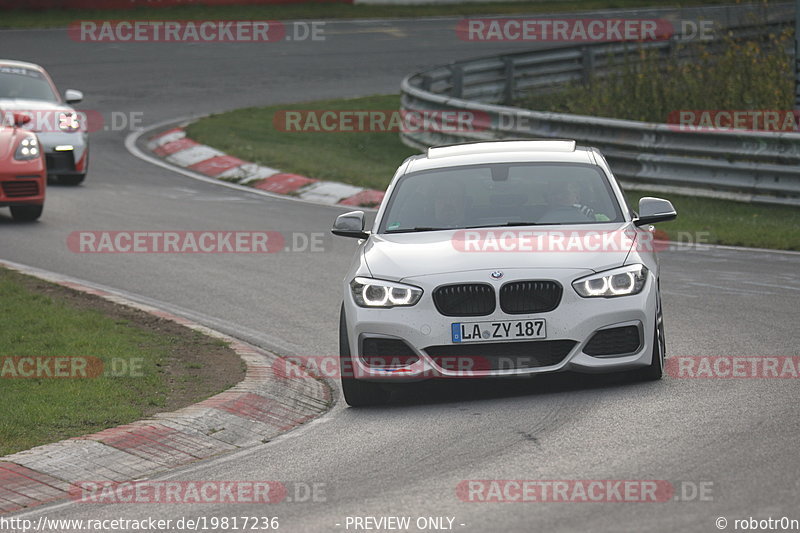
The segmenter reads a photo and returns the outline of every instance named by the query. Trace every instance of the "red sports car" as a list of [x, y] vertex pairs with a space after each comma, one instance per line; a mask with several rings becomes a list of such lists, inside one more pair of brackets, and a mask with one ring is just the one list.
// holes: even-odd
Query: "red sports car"
[[19, 127], [31, 119], [20, 115], [14, 115], [14, 124], [10, 125], [0, 123], [0, 207], [10, 207], [12, 217], [19, 221], [34, 221], [41, 216], [44, 204], [47, 172], [45, 158], [36, 135]]

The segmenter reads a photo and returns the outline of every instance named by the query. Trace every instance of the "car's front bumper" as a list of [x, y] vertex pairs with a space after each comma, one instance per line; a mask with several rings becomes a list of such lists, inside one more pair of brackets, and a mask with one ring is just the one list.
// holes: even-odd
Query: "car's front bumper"
[[41, 159], [29, 161], [13, 161], [0, 172], [0, 207], [24, 205], [40, 205], [44, 203], [46, 188], [46, 177], [44, 165]]
[[88, 138], [86, 134], [81, 132], [68, 133], [64, 132], [41, 132], [37, 134], [47, 160], [47, 175], [52, 176], [81, 175], [86, 174], [88, 167]]
[[[345, 313], [351, 354], [358, 355], [353, 357], [353, 371], [356, 378], [373, 381], [414, 381], [433, 378], [484, 377], [511, 377], [558, 371], [611, 372], [640, 368], [650, 363], [654, 333], [657, 292], [653, 273], [648, 274], [649, 278], [643, 291], [636, 295], [613, 298], [582, 298], [572, 289], [571, 282], [591, 272], [587, 270], [569, 269], [519, 269], [507, 274], [501, 281], [491, 281], [488, 271], [422, 277], [403, 281], [424, 289], [424, 294], [416, 306], [385, 309], [364, 308], [355, 304], [345, 283]], [[443, 284], [487, 282], [494, 286], [496, 294], [502, 284], [512, 281], [533, 279], [558, 281], [563, 286], [563, 295], [559, 306], [551, 312], [521, 315], [504, 313], [498, 305], [493, 314], [477, 317], [450, 317], [441, 315], [433, 303], [432, 293], [435, 288]], [[451, 324], [459, 322], [485, 322], [525, 320], [530, 318], [546, 320], [546, 339], [529, 342], [573, 341], [573, 345], [556, 361], [542, 365], [541, 361], [531, 365], [493, 364], [491, 369], [485, 369], [485, 365], [472, 363], [499, 357], [497, 342], [453, 343]], [[638, 349], [622, 354], [590, 356], [583, 350], [598, 330], [635, 325], [639, 333]], [[382, 364], [377, 366], [369, 364], [371, 353], [365, 358], [364, 341], [373, 338], [400, 339], [420, 358], [407, 366], [389, 365], [395, 354], [387, 353]], [[432, 355], [453, 351], [470, 355], [447, 360], [447, 364], [437, 364], [443, 360]], [[456, 345], [470, 348], [451, 348]], [[536, 348], [545, 345], [528, 345]]]

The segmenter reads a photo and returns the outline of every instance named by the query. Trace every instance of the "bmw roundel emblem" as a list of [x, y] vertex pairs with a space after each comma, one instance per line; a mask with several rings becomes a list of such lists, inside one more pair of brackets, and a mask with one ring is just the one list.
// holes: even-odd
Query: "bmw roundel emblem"
[[498, 280], [502, 278], [503, 278], [504, 274], [502, 271], [496, 270], [498, 271], [493, 271], [490, 275], [492, 279]]

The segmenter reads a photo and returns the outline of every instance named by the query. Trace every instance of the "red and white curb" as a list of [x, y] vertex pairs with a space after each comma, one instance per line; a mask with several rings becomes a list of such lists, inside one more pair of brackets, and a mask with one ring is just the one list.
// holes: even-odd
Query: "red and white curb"
[[1, 266], [43, 279], [172, 321], [209, 336], [223, 340], [243, 359], [247, 367], [245, 380], [230, 389], [198, 403], [170, 413], [159, 413], [150, 418], [91, 434], [37, 447], [0, 458], [0, 514], [16, 511], [69, 497], [70, 488], [75, 492], [77, 483], [88, 480], [121, 482], [145, 478], [166, 470], [227, 452], [263, 443], [326, 412], [332, 403], [331, 390], [322, 380], [314, 379], [304, 370], [286, 360], [285, 365], [292, 365], [292, 377], [275, 375], [274, 369], [277, 356], [206, 327], [150, 306], [134, 302], [115, 294], [82, 285], [59, 275], [0, 261]]
[[372, 190], [336, 182], [323, 181], [296, 174], [286, 173], [276, 169], [241, 160], [206, 145], [202, 145], [187, 137], [184, 128], [175, 127], [151, 136], [146, 147], [154, 154], [177, 166], [189, 169], [209, 177], [246, 185], [276, 194], [289, 195], [318, 203], [346, 205], [360, 207], [373, 207], [379, 205], [384, 195], [384, 191]]

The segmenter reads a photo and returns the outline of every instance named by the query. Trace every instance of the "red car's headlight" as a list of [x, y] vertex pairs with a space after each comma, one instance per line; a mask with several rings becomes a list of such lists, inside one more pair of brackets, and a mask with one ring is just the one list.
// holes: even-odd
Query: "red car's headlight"
[[20, 143], [15, 152], [14, 159], [20, 161], [37, 159], [40, 155], [40, 147], [37, 138], [34, 136], [26, 136]]

